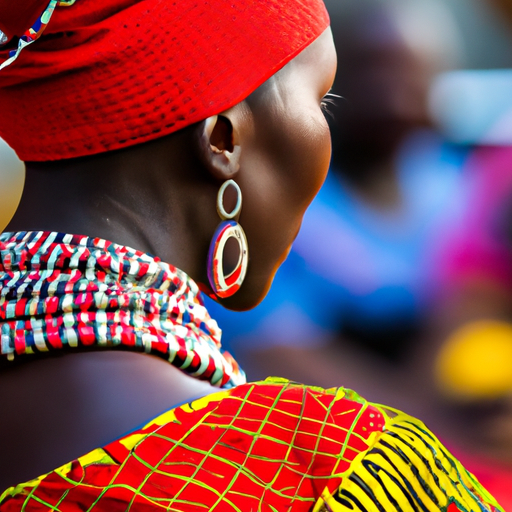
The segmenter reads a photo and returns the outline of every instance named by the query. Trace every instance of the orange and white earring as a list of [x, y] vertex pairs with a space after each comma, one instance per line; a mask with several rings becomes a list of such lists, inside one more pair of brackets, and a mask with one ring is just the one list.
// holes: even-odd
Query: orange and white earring
[[[220, 298], [226, 298], [235, 294], [240, 288], [246, 276], [249, 257], [247, 239], [243, 229], [236, 219], [238, 219], [242, 208], [242, 193], [238, 184], [233, 180], [228, 180], [220, 187], [217, 198], [217, 211], [222, 221], [217, 228], [210, 245], [208, 256], [208, 279], [213, 292]], [[232, 238], [238, 242], [238, 260], [230, 274], [224, 275], [224, 253], [227, 241]], [[232, 212], [227, 212], [224, 205], [224, 198], [227, 188], [232, 186], [236, 193], [236, 204]]]

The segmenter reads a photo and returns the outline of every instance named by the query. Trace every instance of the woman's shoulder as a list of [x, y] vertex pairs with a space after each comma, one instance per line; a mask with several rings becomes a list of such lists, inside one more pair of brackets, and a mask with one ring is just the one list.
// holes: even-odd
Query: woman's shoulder
[[326, 390], [302, 385], [275, 377], [262, 382], [246, 384], [210, 395], [164, 413], [142, 428], [39, 479], [6, 491], [0, 504], [1, 511], [20, 510], [31, 502], [45, 503], [63, 510], [114, 510], [113, 504], [126, 503], [149, 508], [166, 507], [185, 512], [196, 510], [199, 504], [209, 510], [291, 510], [299, 512], [361, 510], [424, 510], [433, 511], [500, 510], [492, 499], [444, 448], [421, 422], [399, 412], [369, 403], [354, 392], [341, 388]]

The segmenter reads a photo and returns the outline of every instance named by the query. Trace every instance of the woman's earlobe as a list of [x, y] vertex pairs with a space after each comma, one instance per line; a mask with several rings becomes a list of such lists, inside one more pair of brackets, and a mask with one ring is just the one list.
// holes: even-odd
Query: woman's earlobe
[[220, 115], [216, 115], [208, 118], [203, 122], [200, 147], [201, 155], [203, 161], [212, 175], [219, 179], [226, 180], [234, 177], [237, 173], [240, 167], [240, 162], [241, 146], [235, 143], [234, 128], [230, 120], [226, 116]]

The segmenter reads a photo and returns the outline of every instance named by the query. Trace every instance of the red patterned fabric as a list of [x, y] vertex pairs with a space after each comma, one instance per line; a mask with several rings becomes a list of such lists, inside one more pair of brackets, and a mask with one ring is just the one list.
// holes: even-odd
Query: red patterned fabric
[[[29, 510], [47, 510], [47, 505], [56, 506], [62, 512], [81, 510], [125, 510], [126, 504], [131, 503], [133, 511], [150, 510], [157, 502], [163, 509], [196, 512], [200, 509], [223, 511], [285, 511], [293, 507], [294, 512], [308, 512], [327, 486], [332, 493], [339, 486], [342, 474], [358, 454], [367, 450], [371, 431], [383, 432], [384, 420], [380, 412], [371, 406], [291, 384], [266, 384], [241, 386], [228, 393], [207, 397], [156, 421], [145, 429], [104, 447], [95, 457], [97, 463], [89, 464], [86, 459], [74, 462], [58, 472], [51, 473], [39, 483], [34, 493], [27, 499], [27, 493], [19, 494], [0, 507], [1, 512], [19, 510], [23, 502], [30, 506]], [[379, 426], [368, 430], [372, 412], [380, 417]], [[38, 497], [47, 504], [38, 508]]]
[[175, 512], [196, 512], [200, 510], [220, 512], [407, 512], [503, 512], [478, 483], [450, 455], [422, 423], [408, 416], [367, 402], [352, 391], [343, 389], [321, 390], [277, 379], [271, 379], [264, 382], [244, 385], [202, 399], [164, 414], [145, 427], [31, 482], [7, 490], [0, 498], [0, 512], [43, 511], [76, 512], [80, 511], [105, 512], [165, 510]]
[[[43, 35], [37, 42], [23, 50], [16, 61], [0, 72], [0, 134], [25, 161], [54, 160], [93, 154], [133, 145], [169, 134], [224, 110], [241, 101], [298, 54], [327, 28], [329, 20], [322, 0], [240, 0], [233, 2], [222, 0], [186, 0], [181, 1], [143, 0], [78, 0], [70, 7], [57, 7]], [[11, 27], [4, 21], [6, 33], [20, 32], [18, 28]], [[0, 54], [0, 61], [8, 59], [7, 47]]]

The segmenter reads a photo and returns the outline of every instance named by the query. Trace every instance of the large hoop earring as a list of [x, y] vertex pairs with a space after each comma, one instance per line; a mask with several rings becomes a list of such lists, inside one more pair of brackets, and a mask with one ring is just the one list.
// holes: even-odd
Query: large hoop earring
[[[240, 224], [235, 220], [240, 215], [242, 204], [242, 195], [241, 190], [237, 183], [233, 180], [228, 180], [220, 187], [217, 198], [217, 211], [222, 221], [219, 225], [211, 241], [208, 256], [208, 277], [210, 285], [215, 294], [220, 298], [226, 298], [235, 294], [240, 288], [245, 278], [248, 265], [248, 248], [247, 239], [244, 231]], [[233, 271], [227, 275], [224, 275], [223, 263], [224, 251], [227, 242], [230, 238], [234, 238], [238, 242], [239, 248], [239, 254], [238, 261]], [[229, 186], [234, 188], [237, 194], [237, 199], [235, 207], [231, 212], [227, 212], [224, 205], [224, 195]]]

